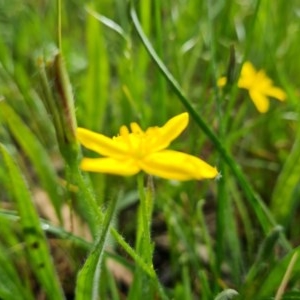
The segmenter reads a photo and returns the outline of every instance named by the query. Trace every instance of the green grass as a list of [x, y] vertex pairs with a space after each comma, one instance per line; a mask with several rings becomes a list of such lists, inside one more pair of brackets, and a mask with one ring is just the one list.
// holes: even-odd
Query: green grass
[[[0, 1], [0, 191], [0, 299], [145, 299], [277, 299], [300, 299], [299, 196], [300, 166], [299, 81], [300, 7], [296, 0], [232, 1], [161, 1], [72, 1], [13, 1]], [[190, 123], [184, 133], [172, 144], [172, 148], [201, 157], [220, 171], [223, 176], [218, 180], [175, 182], [142, 174], [126, 177], [81, 172], [78, 164], [82, 154], [94, 155], [79, 148], [74, 138], [76, 125], [114, 137], [122, 125], [137, 122], [144, 128], [163, 125], [169, 118], [186, 111], [190, 114]], [[287, 93], [287, 102], [272, 100], [270, 110], [262, 115], [255, 108], [247, 92], [235, 87], [243, 61], [251, 61], [257, 69], [264, 69], [273, 81]], [[226, 74], [231, 83], [224, 89], [217, 88], [217, 79]]]

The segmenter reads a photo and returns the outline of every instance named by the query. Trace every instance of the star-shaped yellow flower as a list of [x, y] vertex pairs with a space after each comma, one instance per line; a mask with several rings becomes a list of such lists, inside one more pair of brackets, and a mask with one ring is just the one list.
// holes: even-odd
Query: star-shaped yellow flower
[[286, 94], [283, 90], [279, 88], [274, 86], [272, 81], [266, 74], [263, 70], [256, 71], [253, 65], [249, 62], [245, 62], [242, 67], [240, 77], [238, 81], [238, 87], [242, 88], [247, 89], [252, 100], [254, 104], [259, 112], [264, 113], [268, 111], [269, 107], [269, 101], [268, 97], [272, 97], [280, 101], [284, 101], [286, 98]]
[[150, 127], [144, 132], [137, 123], [130, 123], [131, 133], [126, 126], [122, 126], [118, 136], [111, 138], [88, 130], [83, 128], [77, 128], [77, 137], [80, 143], [87, 148], [98, 153], [105, 157], [97, 158], [83, 158], [80, 166], [82, 170], [94, 172], [107, 173], [125, 176], [135, 175], [142, 170], [149, 174], [168, 179], [183, 180], [213, 178], [218, 175], [217, 169], [211, 166], [202, 160], [194, 156], [180, 152], [166, 149], [169, 145], [186, 127], [188, 123], [189, 117], [187, 113], [183, 113], [172, 118], [163, 127]]

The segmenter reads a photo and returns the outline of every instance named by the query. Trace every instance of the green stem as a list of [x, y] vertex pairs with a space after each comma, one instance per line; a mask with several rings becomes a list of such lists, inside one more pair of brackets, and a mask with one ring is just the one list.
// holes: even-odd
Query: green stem
[[96, 201], [95, 197], [92, 192], [92, 190], [89, 183], [87, 178], [84, 178], [78, 166], [77, 161], [76, 163], [71, 166], [70, 166], [72, 174], [76, 183], [78, 186], [79, 190], [83, 195], [80, 199], [80, 200], [86, 202], [84, 203], [80, 203], [80, 206], [87, 212], [87, 216], [85, 216], [86, 218], [92, 233], [94, 237], [95, 236], [99, 227], [99, 226], [103, 221], [103, 215]]
[[57, 0], [57, 40], [58, 48], [62, 53], [62, 44], [61, 46], [62, 36], [61, 32], [62, 26], [62, 9], [61, 0]]
[[142, 226], [142, 230], [140, 233], [138, 245], [141, 241], [142, 243], [142, 252], [140, 252], [145, 254], [145, 260], [150, 266], [152, 263], [152, 253], [151, 236], [150, 231], [151, 233], [151, 211], [152, 213], [151, 202], [152, 202], [149, 196], [149, 193], [145, 193], [144, 182], [144, 172], [143, 174], [142, 172], [138, 174], [137, 179], [139, 193], [140, 201], [140, 209]]
[[97, 263], [97, 267], [94, 276], [94, 280], [95, 286], [93, 289], [93, 299], [98, 299], [98, 294], [100, 278], [100, 274], [102, 263], [102, 258], [104, 251], [105, 247], [105, 243], [109, 234], [109, 228], [112, 222], [113, 217], [116, 209], [116, 204], [118, 199], [115, 195], [112, 199], [105, 215], [101, 228], [102, 232], [99, 240], [99, 243], [95, 244], [98, 249], [99, 255], [99, 259]]
[[[153, 264], [152, 261], [153, 250], [153, 246], [151, 242], [151, 236], [150, 232], [151, 224], [152, 200], [149, 193], [145, 191], [144, 182], [144, 173], [139, 173], [137, 177], [137, 183], [139, 194], [140, 203], [138, 211], [138, 223], [136, 237], [136, 248], [137, 254], [141, 256], [148, 266], [151, 268]], [[131, 288], [129, 292], [128, 298], [131, 299], [131, 297], [143, 298], [144, 300], [153, 299], [155, 292], [155, 287], [156, 281], [150, 279], [148, 275], [137, 265], [135, 269], [133, 282]]]
[[203, 236], [203, 239], [207, 248], [209, 258], [209, 262], [211, 270], [215, 277], [216, 278], [218, 278], [219, 270], [216, 269], [220, 268], [216, 262], [216, 255], [215, 251], [213, 247], [212, 238], [209, 232], [205, 218], [203, 212], [204, 200], [200, 200], [197, 205], [197, 216], [200, 224], [201, 232]]
[[125, 251], [139, 266], [155, 283], [157, 287], [159, 294], [161, 298], [159, 299], [165, 300], [169, 299], [166, 294], [164, 290], [164, 289], [160, 283], [154, 270], [152, 264], [151, 266], [142, 259], [136, 252], [124, 239], [117, 231], [115, 228], [111, 227], [110, 231], [111, 231], [112, 236], [114, 237], [117, 242]]
[[154, 269], [145, 262], [136, 252], [124, 239], [118, 232], [115, 228], [112, 227], [110, 230], [113, 237], [114, 237], [117, 242], [133, 260], [137, 262], [137, 263], [150, 278], [155, 279], [156, 277], [156, 275]]

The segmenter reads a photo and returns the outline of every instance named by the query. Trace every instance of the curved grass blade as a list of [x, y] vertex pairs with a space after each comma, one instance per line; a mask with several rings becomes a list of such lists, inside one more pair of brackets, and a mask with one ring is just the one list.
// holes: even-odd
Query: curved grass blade
[[239, 295], [237, 291], [232, 289], [227, 289], [223, 291], [216, 296], [214, 300], [226, 300], [233, 299], [237, 297]]
[[29, 258], [29, 262], [37, 279], [47, 294], [48, 299], [58, 300], [64, 298], [52, 261], [45, 236], [42, 230], [38, 215], [32, 201], [32, 198], [20, 170], [4, 146], [0, 143], [0, 151], [4, 160], [7, 170], [7, 176], [10, 178], [12, 195], [15, 199], [20, 217], [20, 221], [23, 232], [23, 236], [26, 245]]
[[42, 185], [50, 197], [58, 217], [60, 218], [61, 197], [61, 193], [59, 185], [57, 183], [57, 178], [52, 164], [42, 145], [11, 107], [4, 101], [0, 101], [0, 114], [3, 119], [8, 125], [10, 130], [14, 137], [20, 145], [33, 164], [38, 175], [42, 183]]
[[117, 33], [123, 38], [126, 40], [128, 39], [127, 35], [121, 26], [112, 20], [98, 13], [92, 9], [88, 7], [86, 7], [86, 11], [96, 19], [109, 28]]

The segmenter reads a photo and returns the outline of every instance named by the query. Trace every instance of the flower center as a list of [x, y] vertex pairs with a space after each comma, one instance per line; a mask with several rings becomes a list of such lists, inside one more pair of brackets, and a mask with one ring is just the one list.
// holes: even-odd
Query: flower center
[[141, 130], [137, 123], [131, 123], [131, 128], [132, 132], [129, 132], [129, 129], [125, 126], [120, 127], [120, 135], [114, 138], [117, 142], [122, 144], [127, 147], [128, 151], [128, 156], [136, 160], [140, 160], [149, 154], [155, 151], [155, 147], [159, 134], [159, 130], [155, 127], [151, 127], [145, 132]]

